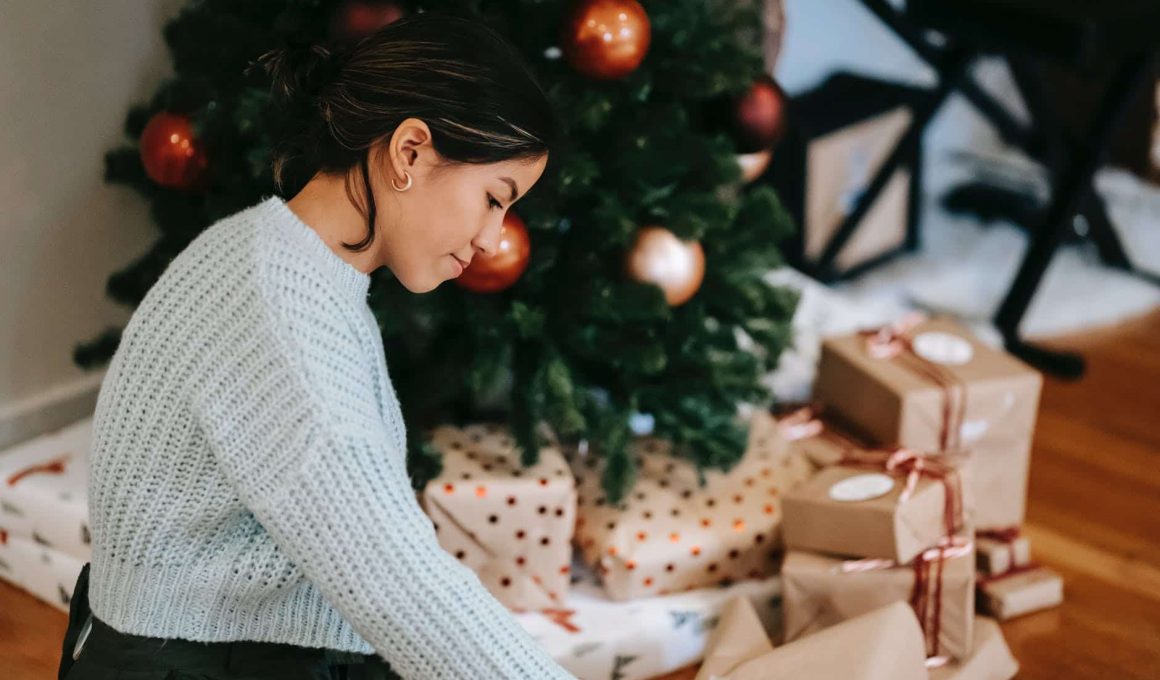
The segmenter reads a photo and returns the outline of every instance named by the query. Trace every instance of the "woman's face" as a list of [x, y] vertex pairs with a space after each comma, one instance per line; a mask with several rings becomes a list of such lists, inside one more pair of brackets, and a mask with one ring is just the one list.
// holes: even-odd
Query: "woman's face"
[[[380, 224], [390, 224], [389, 228], [379, 230], [376, 240], [382, 261], [407, 289], [416, 293], [430, 292], [445, 281], [458, 277], [475, 256], [495, 255], [504, 214], [539, 181], [547, 162], [546, 154], [534, 160], [506, 161], [481, 165], [444, 165], [431, 143], [429, 128], [420, 119], [408, 119], [397, 128], [388, 146], [389, 156], [376, 163], [382, 170], [379, 183], [373, 183], [377, 205], [388, 214], [380, 215]], [[399, 188], [407, 185], [405, 172], [412, 176], [410, 188], [400, 192], [391, 186], [392, 179]]]

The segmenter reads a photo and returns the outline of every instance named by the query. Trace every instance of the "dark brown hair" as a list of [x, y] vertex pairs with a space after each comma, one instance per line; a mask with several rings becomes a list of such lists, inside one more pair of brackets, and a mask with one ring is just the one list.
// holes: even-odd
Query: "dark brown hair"
[[388, 138], [402, 121], [411, 116], [423, 120], [431, 130], [433, 148], [450, 164], [477, 164], [536, 158], [551, 151], [558, 142], [559, 121], [547, 97], [517, 49], [479, 19], [431, 12], [401, 18], [354, 44], [289, 45], [264, 53], [248, 70], [260, 65], [270, 78], [276, 134], [272, 156], [274, 184], [283, 195], [293, 195], [318, 172], [349, 174], [349, 170], [360, 165], [367, 204], [367, 236], [357, 244], [342, 244], [351, 251], [363, 251], [374, 241], [375, 204], [370, 189], [368, 157], [372, 144]]

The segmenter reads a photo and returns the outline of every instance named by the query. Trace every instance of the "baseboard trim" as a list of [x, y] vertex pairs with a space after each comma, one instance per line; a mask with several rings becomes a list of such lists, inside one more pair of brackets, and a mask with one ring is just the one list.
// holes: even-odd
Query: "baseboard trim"
[[62, 428], [92, 414], [95, 408], [97, 398], [107, 367], [102, 367], [78, 379], [56, 386], [34, 396], [0, 408], [0, 451], [45, 433]]

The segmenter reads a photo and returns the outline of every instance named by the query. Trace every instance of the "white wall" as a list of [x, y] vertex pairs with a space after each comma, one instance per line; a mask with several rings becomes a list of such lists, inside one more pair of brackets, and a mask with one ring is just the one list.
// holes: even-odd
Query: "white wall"
[[91, 410], [103, 371], [85, 372], [72, 365], [73, 344], [89, 339], [108, 325], [123, 326], [131, 312], [110, 302], [103, 293], [108, 276], [146, 251], [156, 236], [143, 201], [129, 189], [104, 184], [103, 153], [123, 142], [123, 119], [131, 104], [148, 99], [170, 69], [160, 27], [183, 5], [182, 0], [102, 0], [98, 2], [46, 2], [42, 0], [0, 0], [0, 447], [67, 423]]

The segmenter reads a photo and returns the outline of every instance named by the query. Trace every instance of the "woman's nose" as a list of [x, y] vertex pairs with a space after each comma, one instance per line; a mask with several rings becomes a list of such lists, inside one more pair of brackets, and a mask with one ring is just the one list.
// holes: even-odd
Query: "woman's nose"
[[502, 219], [496, 221], [484, 228], [476, 237], [471, 244], [485, 257], [494, 257], [498, 251], [502, 230]]

